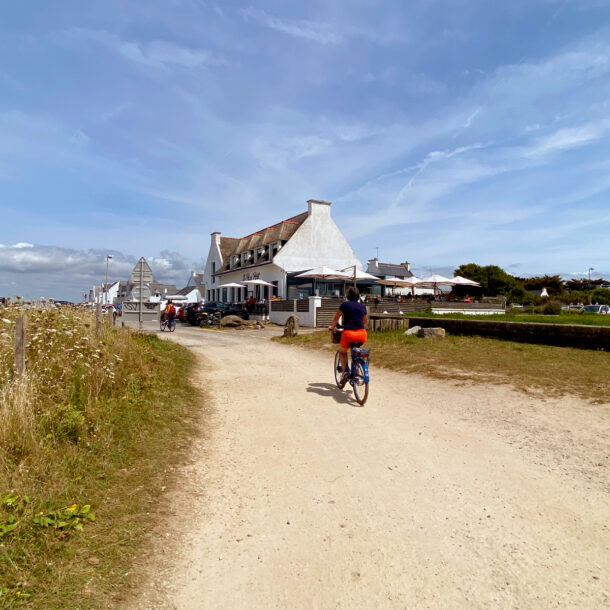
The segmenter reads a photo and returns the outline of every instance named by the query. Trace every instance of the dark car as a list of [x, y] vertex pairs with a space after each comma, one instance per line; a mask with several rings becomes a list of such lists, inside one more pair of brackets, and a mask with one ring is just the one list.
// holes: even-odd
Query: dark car
[[229, 315], [235, 315], [240, 317], [243, 319], [249, 319], [249, 315], [245, 307], [238, 305], [231, 305], [221, 302], [212, 301], [205, 304], [203, 311], [209, 314], [214, 314], [218, 313], [222, 317]]

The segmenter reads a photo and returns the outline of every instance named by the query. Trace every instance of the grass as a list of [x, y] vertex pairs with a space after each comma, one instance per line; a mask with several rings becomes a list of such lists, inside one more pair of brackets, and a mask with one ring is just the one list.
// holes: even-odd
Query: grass
[[0, 608], [88, 608], [115, 607], [120, 600], [131, 561], [146, 532], [150, 530], [164, 485], [172, 478], [172, 469], [186, 453], [197, 429], [197, 392], [187, 381], [194, 361], [189, 351], [173, 343], [158, 340], [156, 336], [105, 327], [98, 341], [93, 316], [80, 310], [45, 310], [28, 312], [27, 376], [14, 379], [12, 372], [12, 340], [11, 329], [18, 310], [4, 308], [0, 310], [0, 516]]
[[[607, 353], [603, 352], [510, 342], [478, 337], [451, 336], [438, 340], [426, 340], [413, 336], [405, 336], [403, 331], [390, 331], [370, 334], [366, 347], [371, 350], [371, 364], [400, 372], [421, 374], [440, 379], [450, 379], [460, 381], [477, 381], [511, 385], [522, 391], [538, 391], [550, 396], [575, 395], [594, 403], [610, 403], [610, 359]], [[331, 344], [328, 330], [307, 334], [301, 334], [294, 338], [279, 337], [274, 339], [286, 343], [305, 346], [309, 348], [335, 351], [336, 345]]]
[[610, 316], [606, 315], [592, 314], [580, 314], [576, 312], [562, 312], [559, 316], [525, 313], [516, 313], [496, 314], [481, 316], [468, 315], [460, 313], [446, 314], [438, 314], [419, 312], [408, 313], [405, 317], [417, 317], [461, 319], [508, 322], [528, 322], [552, 324], [568, 324], [585, 325], [610, 326]]

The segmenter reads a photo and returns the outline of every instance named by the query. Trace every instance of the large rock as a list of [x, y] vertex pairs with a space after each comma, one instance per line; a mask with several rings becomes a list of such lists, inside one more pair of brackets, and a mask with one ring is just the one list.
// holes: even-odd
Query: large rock
[[293, 337], [298, 335], [299, 329], [299, 320], [298, 316], [294, 315], [289, 316], [286, 322], [284, 332], [284, 336], [289, 337]]
[[244, 320], [238, 316], [234, 315], [227, 315], [222, 318], [220, 323], [222, 327], [234, 327], [232, 328], [241, 327], [245, 327], [256, 326], [257, 322], [254, 320]]
[[420, 326], [415, 326], [411, 328], [410, 328], [403, 333], [406, 335], [417, 335], [421, 328]]
[[421, 328], [418, 332], [418, 337], [429, 338], [444, 338], [446, 334], [445, 329], [438, 327], [432, 327], [430, 328]]

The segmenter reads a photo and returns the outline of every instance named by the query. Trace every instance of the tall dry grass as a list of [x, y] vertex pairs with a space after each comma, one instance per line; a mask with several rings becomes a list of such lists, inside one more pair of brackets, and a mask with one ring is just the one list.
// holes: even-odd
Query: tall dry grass
[[[26, 603], [32, 607], [76, 607], [83, 597], [83, 586], [87, 582], [88, 607], [112, 607], [107, 594], [128, 570], [129, 556], [127, 547], [134, 547], [149, 525], [149, 515], [167, 471], [167, 464], [179, 462], [194, 432], [193, 417], [202, 406], [187, 378], [194, 359], [184, 348], [151, 336], [104, 325], [101, 337], [97, 337], [94, 312], [78, 308], [28, 309], [27, 313], [26, 373], [18, 378], [13, 371], [15, 319], [25, 312], [15, 307], [0, 307], [0, 607], [11, 607]], [[41, 514], [58, 514], [73, 506], [91, 505], [97, 521], [85, 523], [82, 532], [38, 525], [36, 521]], [[93, 555], [98, 563], [87, 563]]]

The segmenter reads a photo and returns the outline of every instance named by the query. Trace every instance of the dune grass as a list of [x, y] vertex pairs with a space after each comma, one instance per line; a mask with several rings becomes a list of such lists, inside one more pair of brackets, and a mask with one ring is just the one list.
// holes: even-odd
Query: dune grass
[[0, 516], [0, 608], [25, 607], [38, 608], [97, 608], [117, 606], [132, 558], [155, 517], [155, 509], [174, 467], [185, 453], [196, 432], [200, 396], [187, 380], [194, 360], [186, 349], [157, 337], [106, 327], [98, 340], [93, 315], [78, 309], [28, 311], [27, 374], [19, 379], [12, 374], [12, 326], [18, 310], [3, 307], [0, 311]]
[[[370, 334], [366, 347], [372, 350], [371, 361], [373, 368], [378, 366], [406, 373], [415, 373], [441, 379], [450, 379], [458, 381], [478, 381], [511, 385], [520, 391], [541, 392], [549, 396], [575, 395], [593, 403], [610, 403], [610, 356], [605, 352], [511, 342], [473, 336], [448, 336], [443, 339], [422, 339], [415, 336], [405, 336], [403, 331], [389, 331]], [[315, 349], [328, 350], [329, 354], [337, 349], [330, 341], [330, 333], [325, 330], [290, 338], [278, 337], [278, 341]]]

